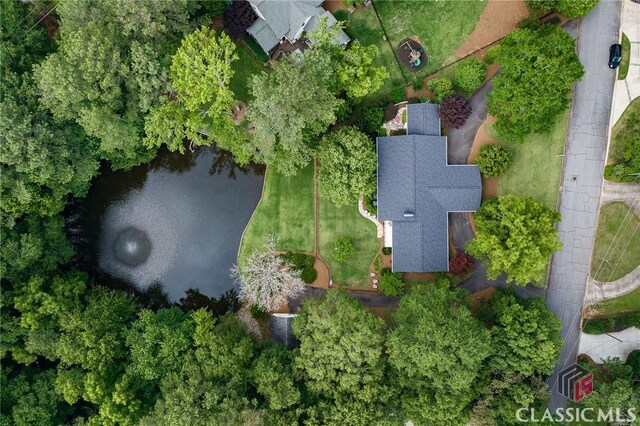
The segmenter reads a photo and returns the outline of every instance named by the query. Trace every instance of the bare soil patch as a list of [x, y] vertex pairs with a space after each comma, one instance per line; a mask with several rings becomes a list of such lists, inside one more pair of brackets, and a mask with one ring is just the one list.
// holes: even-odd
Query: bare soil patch
[[524, 0], [489, 0], [479, 19], [474, 30], [464, 42], [459, 47], [454, 53], [457, 58], [462, 58], [485, 46], [494, 42], [510, 33], [516, 28], [516, 24], [523, 19], [527, 18], [530, 14]]
[[325, 0], [322, 5], [324, 9], [332, 13], [332, 14], [339, 10], [343, 10], [346, 9], [346, 8], [342, 0]]

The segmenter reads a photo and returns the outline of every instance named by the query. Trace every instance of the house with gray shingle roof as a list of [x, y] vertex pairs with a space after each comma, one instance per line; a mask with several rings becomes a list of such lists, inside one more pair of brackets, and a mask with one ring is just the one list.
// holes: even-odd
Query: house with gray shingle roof
[[[323, 0], [248, 0], [258, 18], [247, 30], [265, 52], [269, 53], [280, 44], [287, 42], [293, 44], [301, 38], [304, 32], [308, 32], [316, 30], [321, 19], [326, 17], [328, 27], [333, 26], [337, 21], [333, 15], [321, 7]], [[342, 45], [351, 41], [343, 30], [335, 43]]]
[[440, 122], [437, 104], [422, 103], [407, 105], [407, 135], [377, 137], [378, 170], [377, 175], [378, 191], [377, 195], [379, 220], [385, 221], [385, 229], [391, 229], [392, 265], [394, 272], [425, 272], [448, 271], [449, 261], [448, 214], [452, 212], [475, 212], [480, 206], [482, 189], [479, 168], [474, 165], [448, 165], [447, 160], [447, 139], [440, 134]]

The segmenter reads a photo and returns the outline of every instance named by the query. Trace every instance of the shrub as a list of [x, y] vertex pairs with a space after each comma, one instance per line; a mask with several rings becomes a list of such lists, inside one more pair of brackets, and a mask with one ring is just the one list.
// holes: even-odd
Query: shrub
[[392, 88], [391, 94], [390, 94], [392, 102], [395, 104], [402, 102], [406, 100], [406, 95], [404, 87], [397, 87], [393, 89]]
[[354, 246], [352, 242], [349, 238], [345, 237], [339, 237], [336, 241], [334, 247], [332, 251], [332, 257], [338, 262], [343, 263], [356, 251]]
[[626, 315], [619, 317], [615, 318], [615, 328], [620, 330], [632, 327], [640, 328], [640, 313], [636, 313], [634, 314]]
[[451, 281], [447, 276], [443, 274], [439, 274], [434, 282], [434, 286], [439, 289], [446, 288], [446, 289], [450, 288], [452, 283]]
[[317, 277], [317, 272], [314, 267], [315, 257], [310, 255], [307, 255], [303, 253], [298, 253], [288, 252], [280, 257], [284, 259], [290, 264], [293, 269], [300, 271], [301, 275], [301, 279], [308, 284], [312, 283]]
[[417, 91], [421, 90], [424, 86], [424, 83], [422, 79], [416, 79], [412, 84], [412, 86], [413, 90]]
[[464, 124], [471, 113], [471, 107], [465, 98], [459, 94], [453, 94], [445, 97], [442, 101], [439, 109], [439, 113], [442, 125], [449, 128], [459, 128]]
[[458, 252], [455, 257], [450, 260], [449, 265], [449, 272], [454, 276], [458, 278], [464, 278], [470, 272], [473, 267], [475, 262], [473, 258], [467, 254], [463, 252]]
[[499, 46], [495, 46], [493, 47], [492, 47], [486, 51], [483, 57], [484, 61], [488, 64], [492, 64], [496, 62], [495, 61], [499, 52]]
[[361, 128], [364, 132], [369, 134], [376, 133], [381, 127], [383, 123], [384, 117], [384, 108], [381, 106], [369, 106], [364, 108], [362, 112], [361, 123]]
[[615, 326], [615, 321], [612, 319], [595, 319], [591, 320], [586, 320], [583, 326], [583, 332], [590, 334], [601, 334], [612, 331]]
[[392, 248], [390, 247], [384, 247], [382, 250], [383, 254], [387, 255], [391, 255], [392, 251]]
[[557, 2], [557, 0], [524, 0], [529, 9], [534, 12], [550, 12], [554, 10]]
[[505, 149], [499, 145], [495, 144], [491, 144], [482, 146], [475, 162], [483, 176], [491, 177], [498, 176], [505, 172], [512, 162], [512, 152]]
[[475, 57], [462, 62], [456, 66], [454, 83], [464, 92], [471, 93], [477, 90], [483, 83], [486, 72], [486, 65]]
[[347, 100], [346, 101], [341, 103], [338, 107], [335, 113], [337, 123], [338, 122], [344, 121], [346, 120], [351, 116], [353, 111], [353, 107], [352, 103]]
[[378, 284], [380, 292], [388, 296], [401, 296], [405, 291], [405, 283], [402, 281], [400, 273], [386, 272], [382, 274]]
[[225, 10], [223, 18], [223, 24], [230, 37], [237, 40], [245, 34], [246, 29], [250, 27], [257, 18], [257, 16], [250, 5], [247, 0], [234, 0], [229, 7]]
[[348, 21], [349, 15], [349, 13], [345, 10], [338, 10], [332, 15], [334, 16], [336, 20], [343, 22], [344, 22]]
[[420, 103], [426, 103], [430, 101], [428, 97], [423, 95], [421, 97], [420, 95], [418, 99]]
[[260, 307], [256, 305], [251, 305], [250, 310], [251, 316], [256, 319], [258, 319], [265, 318], [269, 316], [269, 313]]
[[445, 77], [441, 77], [443, 78], [429, 80], [427, 83], [427, 87], [434, 95], [433, 102], [439, 103], [447, 96], [454, 93], [452, 81]]
[[380, 274], [382, 271], [382, 257], [379, 255], [377, 255], [373, 263], [374, 271], [378, 274]]
[[371, 215], [377, 216], [377, 207], [373, 205], [373, 200], [371, 196], [372, 195], [368, 195], [364, 197], [363, 198], [363, 205], [364, 209], [368, 211]]
[[576, 18], [587, 15], [594, 7], [598, 4], [599, 0], [558, 0], [555, 10], [569, 18]]

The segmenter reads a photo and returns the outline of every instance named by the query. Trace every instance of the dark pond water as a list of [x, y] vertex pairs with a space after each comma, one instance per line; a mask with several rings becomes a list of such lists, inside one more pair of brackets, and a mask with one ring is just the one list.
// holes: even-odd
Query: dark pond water
[[76, 248], [77, 263], [92, 274], [101, 283], [120, 287], [132, 285], [142, 292], [158, 285], [171, 301], [176, 301], [185, 295], [186, 290], [193, 288], [210, 297], [217, 297], [235, 286], [229, 276], [229, 269], [236, 261], [241, 235], [259, 200], [265, 171], [261, 166], [238, 167], [229, 153], [215, 148], [201, 148], [194, 153], [178, 154], [162, 150], [153, 162], [126, 172], [113, 172], [105, 167], [99, 177], [95, 179], [87, 197], [76, 202], [68, 216], [68, 227]]

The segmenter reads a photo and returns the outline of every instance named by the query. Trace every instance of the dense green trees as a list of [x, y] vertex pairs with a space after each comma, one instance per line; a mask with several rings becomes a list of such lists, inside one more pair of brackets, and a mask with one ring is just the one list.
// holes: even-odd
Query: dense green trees
[[599, 0], [526, 0], [527, 5], [533, 12], [551, 12], [556, 11], [564, 15], [569, 18], [576, 18], [587, 15], [599, 2]]
[[375, 174], [377, 166], [377, 161], [372, 141], [364, 134], [352, 127], [344, 127], [339, 130], [324, 137], [321, 142], [318, 155], [319, 166], [318, 177], [319, 190], [322, 195], [328, 198], [337, 206], [341, 206], [351, 203], [356, 203], [360, 197], [372, 193], [375, 189]]
[[477, 232], [475, 238], [468, 243], [466, 251], [473, 256], [484, 260], [489, 279], [495, 279], [505, 271], [508, 280], [520, 285], [531, 283], [539, 283], [542, 279], [542, 274], [547, 264], [549, 256], [562, 247], [558, 239], [558, 231], [553, 227], [560, 219], [560, 214], [529, 198], [521, 198], [511, 195], [485, 201], [475, 215]]
[[547, 25], [534, 29], [519, 29], [508, 35], [498, 46], [491, 49], [491, 56], [500, 66], [500, 72], [493, 80], [493, 91], [488, 94], [489, 101], [488, 108], [489, 113], [497, 117], [495, 128], [501, 137], [508, 140], [521, 141], [530, 133], [549, 131], [558, 115], [568, 108], [573, 84], [583, 76], [583, 70], [575, 51], [575, 41], [566, 31], [559, 27]]
[[492, 352], [490, 334], [479, 321], [472, 317], [470, 310], [463, 300], [464, 294], [450, 291], [447, 286], [433, 287], [419, 287], [402, 299], [395, 317], [398, 326], [389, 332], [387, 343], [390, 364], [396, 375], [397, 385], [401, 389], [400, 400], [407, 417], [416, 423], [463, 424], [466, 416], [465, 408], [475, 397], [473, 385], [480, 374], [485, 361]]
[[362, 98], [369, 94], [377, 91], [389, 76], [388, 71], [383, 67], [374, 67], [373, 62], [379, 53], [378, 48], [374, 45], [362, 46], [359, 42], [355, 41], [347, 48], [341, 51], [342, 57], [338, 69], [338, 79], [340, 87], [344, 89], [348, 97], [353, 98]]
[[144, 118], [153, 104], [168, 92], [168, 63], [182, 36], [194, 28], [188, 20], [199, 4], [185, 0], [175, 1], [132, 1], [120, 0], [111, 2], [62, 2], [57, 9], [61, 24], [59, 49], [35, 68], [35, 75], [44, 105], [49, 108], [58, 121], [76, 121], [87, 134], [99, 140], [99, 154], [110, 161], [114, 168], [125, 168], [148, 161], [155, 153], [142, 145]]
[[471, 93], [478, 89], [483, 83], [486, 72], [486, 65], [476, 58], [471, 58], [462, 62], [456, 66], [455, 71], [454, 83], [463, 91], [467, 93]]
[[640, 182], [640, 137], [629, 138], [625, 143], [625, 149], [623, 154], [624, 162], [616, 164], [610, 164], [605, 167], [605, 177], [606, 179], [618, 182]]
[[450, 95], [454, 93], [453, 84], [451, 80], [445, 77], [433, 79], [427, 81], [427, 88], [434, 94], [433, 101], [436, 103], [440, 103], [444, 97]]

